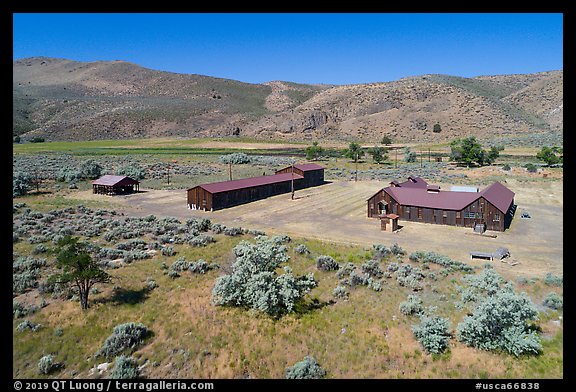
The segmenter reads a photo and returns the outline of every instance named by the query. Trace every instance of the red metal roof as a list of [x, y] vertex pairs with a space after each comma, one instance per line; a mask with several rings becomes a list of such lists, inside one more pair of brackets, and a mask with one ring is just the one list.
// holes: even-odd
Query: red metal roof
[[256, 177], [227, 181], [197, 185], [200, 187], [211, 193], [217, 193], [253, 187], [277, 183], [291, 181], [293, 177], [296, 181], [305, 177], [295, 173], [284, 173], [280, 174]]
[[505, 214], [513, 201], [515, 193], [500, 183], [496, 182], [479, 192], [487, 200], [491, 203], [502, 212]]
[[117, 186], [127, 185], [131, 185], [138, 184], [138, 181], [126, 176], [110, 175], [105, 175], [96, 180], [92, 181], [92, 184], [99, 185], [110, 186], [119, 185]]
[[497, 181], [480, 192], [475, 193], [469, 192], [448, 191], [428, 192], [426, 188], [404, 187], [387, 187], [383, 189], [399, 203], [405, 205], [436, 209], [453, 210], [461, 210], [482, 196], [502, 212], [506, 213], [513, 200], [515, 194]]
[[405, 181], [401, 183], [397, 183], [396, 186], [400, 187], [419, 188], [423, 188], [425, 189], [428, 185], [426, 181], [420, 177], [410, 176], [409, 176], [407, 181]]
[[[293, 168], [298, 169], [305, 172], [308, 171], [323, 170], [324, 168], [323, 166], [313, 163], [310, 163], [306, 164], [295, 164]], [[288, 166], [281, 169], [277, 170], [277, 172], [283, 170], [290, 168], [292, 166]]]
[[400, 204], [405, 205], [437, 209], [454, 210], [461, 210], [478, 198], [478, 193], [444, 191], [429, 193], [426, 188], [402, 187], [388, 187], [383, 189]]

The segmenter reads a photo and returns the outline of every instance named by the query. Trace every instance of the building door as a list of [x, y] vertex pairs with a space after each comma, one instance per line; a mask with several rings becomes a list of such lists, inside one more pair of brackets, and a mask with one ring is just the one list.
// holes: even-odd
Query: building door
[[379, 203], [378, 201], [378, 210], [379, 214], [387, 214], [388, 212], [388, 203], [384, 201], [380, 201]]

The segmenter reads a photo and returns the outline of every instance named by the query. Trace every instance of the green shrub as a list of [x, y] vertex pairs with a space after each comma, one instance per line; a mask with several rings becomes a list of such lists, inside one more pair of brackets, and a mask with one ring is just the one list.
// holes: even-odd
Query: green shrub
[[137, 379], [140, 375], [140, 371], [136, 360], [131, 357], [123, 355], [116, 357], [114, 366], [109, 376], [110, 379]]
[[345, 286], [339, 285], [337, 286], [336, 286], [332, 293], [333, 296], [338, 299], [347, 299], [349, 296], [349, 294]]
[[340, 266], [339, 265], [331, 256], [323, 255], [316, 257], [316, 265], [319, 270], [325, 271], [329, 271], [338, 270]]
[[172, 256], [176, 254], [176, 252], [173, 247], [169, 246], [163, 246], [161, 250], [161, 254], [165, 256]]
[[13, 176], [13, 197], [22, 196], [26, 194], [32, 189], [33, 185], [33, 180], [32, 176], [27, 173], [21, 172], [16, 172]]
[[135, 180], [143, 180], [146, 176], [146, 170], [137, 163], [134, 162], [123, 166], [116, 170], [116, 175], [126, 176], [131, 178]]
[[219, 159], [220, 162], [226, 164], [247, 164], [251, 162], [251, 157], [244, 153], [230, 153], [232, 154], [228, 154], [220, 156]]
[[561, 276], [557, 276], [551, 273], [547, 273], [544, 279], [544, 283], [549, 286], [554, 286], [558, 287], [563, 285], [563, 277]]
[[193, 230], [200, 232], [204, 232], [209, 230], [212, 226], [211, 220], [206, 218], [191, 218], [186, 221], [186, 226], [187, 226]]
[[318, 379], [322, 378], [326, 376], [326, 372], [317, 362], [314, 358], [310, 356], [306, 356], [302, 361], [298, 362], [291, 367], [286, 370], [286, 379]]
[[304, 255], [305, 254], [310, 254], [310, 252], [308, 248], [303, 244], [298, 244], [294, 249], [294, 250], [296, 253]]
[[46, 375], [59, 368], [59, 364], [56, 363], [53, 355], [49, 354], [42, 357], [39, 361], [37, 367], [38, 365], [38, 372], [39, 374]]
[[471, 315], [465, 316], [462, 322], [457, 327], [457, 336], [459, 340], [469, 346], [485, 350], [493, 350], [502, 349], [516, 356], [523, 354], [537, 354], [541, 349], [539, 338], [535, 331], [531, 330], [527, 322], [537, 318], [538, 313], [535, 307], [526, 294], [518, 294], [514, 292], [511, 286], [507, 285], [491, 295], [487, 295], [477, 306]]
[[406, 253], [407, 252], [396, 243], [394, 243], [390, 249], [390, 252], [395, 255], [405, 255]]
[[29, 330], [33, 332], [35, 332], [39, 330], [42, 326], [41, 324], [35, 323], [32, 322], [26, 319], [17, 325], [16, 330], [19, 332], [23, 332]]
[[376, 260], [380, 260], [389, 255], [392, 253], [390, 249], [386, 246], [381, 244], [373, 244], [372, 250], [373, 254], [373, 256]]
[[374, 278], [374, 277], [378, 278], [383, 276], [383, 272], [378, 261], [374, 260], [370, 260], [362, 264], [361, 268], [363, 272]]
[[399, 306], [399, 310], [402, 314], [406, 315], [410, 315], [421, 314], [423, 311], [422, 300], [419, 296], [415, 295], [409, 295], [405, 301], [401, 302]]
[[128, 323], [121, 324], [114, 327], [113, 332], [106, 340], [103, 345], [95, 355], [110, 358], [116, 356], [124, 351], [129, 349], [132, 350], [141, 345], [142, 345], [145, 339], [151, 336], [151, 331], [141, 323], [128, 322]]
[[556, 293], [554, 292], [549, 292], [543, 301], [543, 305], [552, 309], [558, 310], [563, 308], [563, 298]]
[[286, 247], [264, 236], [257, 238], [255, 244], [243, 240], [233, 249], [236, 259], [232, 266], [232, 272], [217, 279], [212, 291], [212, 300], [215, 305], [220, 305], [248, 307], [271, 315], [278, 316], [286, 312], [293, 311], [295, 305], [307, 293], [318, 284], [311, 273], [305, 276], [295, 277], [289, 267], [284, 267], [284, 274], [278, 275], [276, 271], [280, 264], [288, 260]]
[[416, 338], [426, 350], [427, 352], [437, 354], [444, 352], [447, 348], [451, 336], [449, 328], [449, 322], [447, 319], [437, 316], [422, 315], [420, 319], [421, 323], [418, 325], [412, 326], [412, 330]]
[[218, 267], [215, 263], [210, 264], [208, 263], [202, 259], [199, 259], [199, 260], [195, 262], [191, 262], [189, 268], [188, 268], [191, 273], [204, 274], [210, 270]]
[[146, 290], [151, 291], [158, 287], [160, 287], [159, 286], [156, 281], [150, 278], [147, 278], [145, 286]]
[[340, 279], [342, 279], [348, 277], [355, 271], [357, 267], [353, 263], [349, 262], [348, 263], [344, 265], [344, 267], [339, 268], [337, 272], [336, 273], [336, 277]]
[[235, 236], [242, 235], [243, 233], [243, 229], [240, 227], [228, 227], [223, 230], [223, 232], [224, 234], [230, 236]]

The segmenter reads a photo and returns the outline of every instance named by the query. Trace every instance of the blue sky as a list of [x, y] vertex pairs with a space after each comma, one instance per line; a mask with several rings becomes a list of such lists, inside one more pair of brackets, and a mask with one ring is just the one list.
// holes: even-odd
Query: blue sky
[[50, 14], [15, 13], [13, 17], [13, 59], [37, 56], [57, 57], [80, 61], [126, 60], [151, 69], [181, 73], [198, 74], [256, 83], [278, 80], [304, 83], [348, 84], [392, 81], [403, 77], [435, 73], [467, 77], [486, 75], [536, 72], [563, 69], [563, 15], [559, 13], [420, 14], [380, 13], [324, 13], [190, 14], [112, 14], [80, 13]]

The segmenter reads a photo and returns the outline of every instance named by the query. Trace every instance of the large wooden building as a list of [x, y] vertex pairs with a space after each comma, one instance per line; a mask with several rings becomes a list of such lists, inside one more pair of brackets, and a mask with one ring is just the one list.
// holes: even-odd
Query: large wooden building
[[514, 213], [514, 193], [499, 182], [494, 183], [481, 191], [476, 192], [462, 191], [443, 191], [436, 185], [429, 185], [421, 177], [409, 177], [407, 181], [401, 183], [396, 181], [391, 182], [389, 186], [380, 190], [367, 200], [368, 217], [377, 218], [385, 214], [395, 214], [404, 220], [409, 221], [469, 227], [474, 227], [479, 224], [484, 225], [487, 230], [503, 231], [509, 227]]
[[296, 189], [301, 189], [324, 184], [324, 167], [313, 163], [308, 164], [295, 164], [293, 167], [289, 166], [282, 169], [276, 171], [276, 174], [291, 173], [292, 171], [297, 174], [303, 177], [303, 180], [297, 185], [301, 188]]
[[292, 166], [279, 170], [273, 175], [264, 176], [212, 183], [198, 185], [187, 190], [187, 199], [188, 209], [211, 211], [232, 207], [273, 196], [291, 192], [293, 186], [297, 190], [313, 186], [324, 184], [324, 168], [314, 164], [306, 164], [304, 165], [295, 165], [292, 173]]

